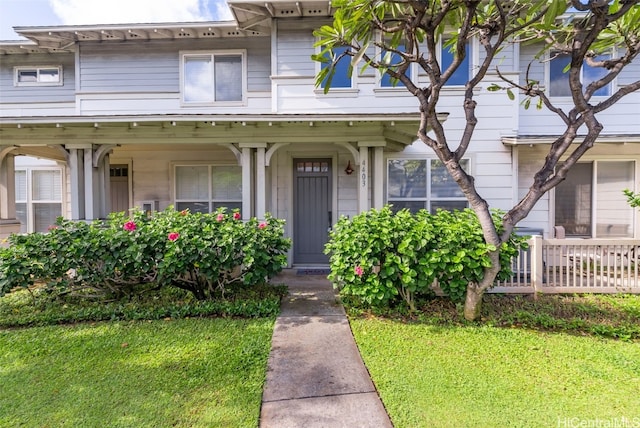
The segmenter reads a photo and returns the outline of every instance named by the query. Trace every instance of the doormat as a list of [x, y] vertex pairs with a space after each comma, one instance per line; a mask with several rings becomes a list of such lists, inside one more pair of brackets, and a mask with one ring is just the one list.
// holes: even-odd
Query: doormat
[[326, 268], [306, 268], [304, 269], [297, 269], [296, 274], [297, 275], [322, 275], [326, 276], [330, 273], [330, 269]]

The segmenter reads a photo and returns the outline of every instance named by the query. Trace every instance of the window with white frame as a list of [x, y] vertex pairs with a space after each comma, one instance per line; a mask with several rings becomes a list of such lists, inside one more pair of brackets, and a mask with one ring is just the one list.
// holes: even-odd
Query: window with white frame
[[19, 66], [14, 68], [14, 86], [53, 86], [62, 85], [63, 81], [62, 66]]
[[[389, 51], [382, 51], [381, 56], [381, 61], [389, 66], [389, 69], [396, 70], [398, 66], [403, 60], [399, 52], [406, 52], [404, 44], [400, 44], [394, 49], [398, 52]], [[385, 72], [380, 78], [379, 84], [381, 88], [404, 88], [404, 84], [398, 80], [393, 78]], [[412, 72], [413, 64], [408, 67], [405, 74], [410, 80], [412, 77]]]
[[611, 238], [618, 237], [634, 237], [634, 210], [629, 206], [621, 189], [633, 189], [635, 181], [635, 162], [624, 160], [607, 160], [578, 163], [569, 170], [565, 180], [555, 188], [555, 225], [564, 227], [566, 236], [579, 237]]
[[[469, 43], [465, 43], [465, 57], [462, 61], [459, 66], [446, 82], [445, 86], [462, 86], [466, 84], [470, 77], [470, 47]], [[454, 61], [454, 53], [451, 49], [456, 47], [450, 45], [448, 40], [443, 40], [441, 50], [441, 69], [443, 73]]]
[[226, 207], [230, 210], [242, 208], [242, 174], [241, 167], [229, 165], [175, 165], [175, 206], [177, 210], [188, 209], [192, 212], [210, 213], [221, 207]]
[[[549, 95], [553, 97], [571, 97], [571, 92], [569, 82], [569, 75], [567, 70], [571, 60], [570, 54], [565, 54], [554, 52], [551, 56], [548, 67], [549, 85]], [[600, 67], [591, 67], [585, 62], [581, 69], [581, 82], [584, 87], [597, 80], [603, 77], [607, 74], [607, 69]], [[597, 90], [593, 96], [609, 96], [612, 92], [612, 83], [609, 84]], [[601, 55], [593, 59], [598, 61], [610, 59], [612, 55]]]
[[21, 224], [21, 232], [46, 232], [62, 214], [62, 168], [27, 168], [16, 168], [15, 175], [16, 215]]
[[[434, 214], [438, 209], [453, 210], [460, 210], [468, 207], [468, 203], [465, 197], [440, 160], [434, 159], [389, 159], [387, 164], [388, 168], [387, 181], [387, 203], [392, 204], [395, 211], [406, 208], [414, 213], [423, 208]], [[461, 166], [467, 171], [470, 162], [466, 159], [461, 161]]]
[[205, 52], [184, 52], [180, 54], [181, 64], [181, 85], [182, 103], [189, 105], [197, 105], [217, 103], [241, 103], [245, 100], [246, 86], [245, 51], [227, 51]]
[[[331, 89], [349, 89], [353, 87], [353, 80], [352, 76], [356, 74], [354, 72], [350, 77], [349, 73], [349, 69], [352, 57], [348, 55], [339, 60], [334, 67], [334, 73], [331, 79], [330, 85]], [[335, 59], [346, 52], [350, 49], [348, 46], [337, 46], [332, 49], [334, 57]], [[322, 70], [330, 66], [331, 62], [324, 62], [319, 64]], [[325, 89], [328, 79], [328, 75], [321, 83], [321, 87]], [[332, 60], [327, 53], [326, 58], [330, 61]]]

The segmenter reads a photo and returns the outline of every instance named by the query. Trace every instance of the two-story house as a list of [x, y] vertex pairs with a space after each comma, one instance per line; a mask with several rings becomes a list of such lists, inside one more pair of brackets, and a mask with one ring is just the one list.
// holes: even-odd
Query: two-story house
[[[323, 252], [328, 228], [339, 218], [391, 203], [398, 208], [456, 209], [468, 204], [433, 153], [415, 138], [419, 118], [416, 100], [401, 86], [396, 86], [372, 70], [361, 71], [349, 79], [339, 73], [327, 95], [313, 84], [321, 65], [310, 58], [315, 51], [313, 30], [332, 17], [330, 1], [228, 0], [236, 20], [225, 22], [29, 27], [14, 28], [29, 41], [0, 41], [0, 231], [4, 234], [20, 230], [45, 230], [56, 216], [90, 220], [136, 206], [151, 210], [173, 205], [179, 210], [210, 212], [222, 206], [240, 209], [244, 218], [270, 213], [287, 221], [287, 234], [294, 240], [289, 262], [296, 265], [326, 264]], [[568, 236], [595, 237], [639, 237], [638, 219], [620, 191], [625, 188], [636, 189], [640, 168], [640, 93], [629, 95], [599, 118], [606, 127], [600, 140], [560, 187], [546, 196], [522, 225], [542, 230], [547, 237], [558, 224], [564, 227]], [[465, 165], [475, 177], [480, 193], [496, 208], [509, 209], [524, 193], [548, 143], [562, 130], [561, 122], [549, 112], [523, 109], [519, 102], [485, 88], [499, 77], [491, 73], [478, 93], [478, 127]], [[520, 79], [532, 60], [531, 76], [545, 83], [554, 101], [566, 101], [562, 59], [534, 60], [535, 47], [513, 45], [502, 52], [499, 64], [502, 74]], [[442, 97], [440, 118], [453, 140], [463, 133], [464, 117], [460, 101], [462, 86], [480, 59], [480, 48], [472, 41], [466, 63]], [[603, 94], [640, 77], [640, 64], [634, 63]], [[22, 154], [49, 160], [49, 165], [20, 162]], [[451, 61], [451, 55], [443, 48], [441, 61]], [[585, 79], [594, 78], [586, 68]]]

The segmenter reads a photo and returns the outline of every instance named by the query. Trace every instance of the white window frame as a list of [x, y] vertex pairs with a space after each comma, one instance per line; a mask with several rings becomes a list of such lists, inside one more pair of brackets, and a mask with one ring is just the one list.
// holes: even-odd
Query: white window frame
[[[545, 87], [548, 88], [548, 97], [555, 100], [564, 100], [571, 101], [571, 95], [557, 95], [551, 94], [551, 84], [552, 80], [551, 71], [551, 63], [555, 56], [550, 52], [545, 53]], [[609, 95], [598, 95], [594, 94], [591, 99], [604, 99], [611, 96], [616, 91], [617, 87], [617, 78], [615, 78], [606, 86], [602, 88], [609, 87]], [[580, 71], [580, 81], [583, 82], [584, 63]], [[609, 57], [612, 58], [616, 55], [615, 49], [614, 51], [608, 53]]]
[[[217, 167], [237, 167], [240, 171], [240, 180], [242, 180], [242, 167], [235, 163], [222, 163], [200, 162], [178, 162], [176, 163], [172, 163], [171, 168], [172, 177], [171, 181], [173, 205], [177, 208], [178, 203], [183, 202], [197, 202], [208, 203], [209, 207], [208, 213], [215, 212], [213, 204], [217, 203], [230, 202], [238, 203], [241, 207], [243, 200], [241, 195], [239, 200], [225, 200], [213, 199], [213, 192], [212, 171]], [[177, 175], [176, 171], [178, 167], [208, 167], [208, 200], [182, 199], [178, 199], [177, 190]]]
[[[59, 203], [61, 216], [64, 216], [65, 208], [65, 197], [66, 193], [65, 178], [65, 171], [64, 167], [48, 166], [37, 167], [33, 166], [26, 166], [22, 167], [16, 167], [14, 172], [25, 172], [26, 180], [26, 200], [18, 199], [18, 195], [16, 194], [15, 204], [22, 203], [26, 204], [26, 209], [27, 227], [26, 232], [31, 233], [35, 231], [34, 205], [41, 204], [50, 204]], [[60, 171], [61, 189], [61, 193], [60, 200], [33, 200], [33, 175], [34, 171]]]
[[[63, 86], [63, 67], [60, 65], [42, 65], [40, 66], [18, 66], [14, 67], [14, 86], [18, 87], [41, 86]], [[48, 81], [42, 81], [40, 77], [43, 70], [57, 70], [58, 76], [58, 80], [54, 82]], [[36, 81], [32, 82], [25, 82], [19, 80], [20, 73], [25, 71], [31, 71], [36, 73]]]
[[[385, 169], [385, 202], [392, 205], [394, 201], [403, 202], [424, 202], [423, 208], [430, 212], [431, 212], [432, 202], [465, 202], [469, 208], [468, 200], [465, 196], [455, 197], [432, 197], [432, 161], [438, 161], [438, 158], [412, 157], [391, 157], [386, 158]], [[424, 198], [392, 198], [390, 201], [389, 194], [389, 162], [395, 160], [418, 161], [422, 161], [426, 162], [426, 193]], [[468, 162], [468, 173], [472, 175], [473, 164], [471, 158], [466, 157], [461, 160]]]
[[[237, 49], [235, 50], [199, 50], [179, 51], [179, 59], [180, 101], [182, 107], [199, 106], [242, 106], [246, 105], [247, 99], [247, 90], [248, 86], [247, 79], [247, 54], [245, 49]], [[218, 101], [214, 100], [189, 102], [184, 100], [185, 88], [185, 59], [191, 57], [210, 57], [212, 62], [215, 66], [215, 56], [241, 56], [241, 66], [242, 70], [241, 77], [241, 85], [242, 95], [241, 100], [229, 101]], [[212, 76], [213, 84], [213, 90], [215, 95], [215, 68], [213, 70], [214, 76]]]

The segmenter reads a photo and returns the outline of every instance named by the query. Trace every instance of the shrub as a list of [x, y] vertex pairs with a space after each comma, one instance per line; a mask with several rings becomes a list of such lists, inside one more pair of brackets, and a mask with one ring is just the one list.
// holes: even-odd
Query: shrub
[[[330, 255], [331, 272], [329, 277], [340, 290], [342, 296], [359, 301], [370, 306], [389, 306], [403, 300], [411, 310], [415, 310], [415, 299], [433, 296], [434, 281], [453, 301], [463, 301], [468, 281], [477, 281], [482, 278], [483, 270], [490, 262], [487, 254], [492, 248], [485, 243], [477, 218], [471, 210], [451, 212], [441, 211], [434, 215], [422, 210], [414, 216], [404, 209], [394, 214], [389, 206], [378, 210], [372, 210], [350, 218], [342, 217], [332, 230], [325, 252]], [[511, 277], [511, 258], [516, 255], [524, 240], [512, 233], [511, 239], [503, 246], [500, 258], [502, 269], [497, 280]], [[494, 213], [494, 219], [498, 225], [499, 213]]]
[[107, 221], [76, 222], [59, 219], [56, 225], [46, 234], [13, 235], [10, 239], [10, 246], [0, 252], [0, 296], [15, 287], [29, 287], [38, 282], [67, 293], [80, 293], [85, 296], [116, 299], [142, 291], [152, 286], [173, 285], [190, 291], [199, 299], [211, 298], [216, 294], [222, 294], [234, 283], [250, 286], [262, 282], [279, 272], [286, 261], [286, 252], [291, 242], [283, 237], [283, 221], [268, 216], [264, 222], [253, 219], [244, 223], [237, 212], [227, 214], [223, 208], [212, 214], [178, 212], [170, 208], [151, 217], [138, 210], [127, 216], [123, 213], [112, 214]]

